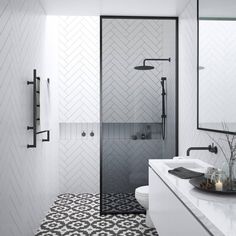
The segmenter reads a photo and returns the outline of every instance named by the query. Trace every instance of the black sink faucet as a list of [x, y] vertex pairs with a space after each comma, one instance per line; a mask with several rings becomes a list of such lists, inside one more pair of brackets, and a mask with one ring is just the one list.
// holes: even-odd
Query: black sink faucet
[[214, 145], [214, 143], [211, 143], [213, 144], [206, 147], [191, 147], [187, 149], [187, 156], [190, 156], [190, 151], [193, 150], [208, 150], [210, 152], [217, 154], [218, 150], [217, 146]]

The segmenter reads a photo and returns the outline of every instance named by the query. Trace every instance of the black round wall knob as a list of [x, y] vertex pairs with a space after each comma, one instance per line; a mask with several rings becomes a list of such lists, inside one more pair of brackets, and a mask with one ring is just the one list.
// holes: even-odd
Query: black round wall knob
[[94, 132], [92, 131], [91, 130], [90, 136], [93, 137], [94, 136]]
[[83, 131], [81, 135], [84, 137], [86, 136], [86, 133]]

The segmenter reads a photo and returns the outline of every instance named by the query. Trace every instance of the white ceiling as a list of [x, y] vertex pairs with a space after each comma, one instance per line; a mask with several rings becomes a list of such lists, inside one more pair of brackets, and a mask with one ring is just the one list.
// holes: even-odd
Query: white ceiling
[[128, 15], [165, 16], [178, 16], [190, 0], [40, 0], [45, 10], [48, 15]]

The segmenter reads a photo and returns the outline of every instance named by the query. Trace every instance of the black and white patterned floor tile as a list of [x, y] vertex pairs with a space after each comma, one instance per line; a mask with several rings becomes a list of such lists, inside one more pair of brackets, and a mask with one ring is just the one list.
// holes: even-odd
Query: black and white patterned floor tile
[[145, 224], [145, 214], [108, 215], [100, 216], [99, 210], [100, 204], [99, 194], [63, 194], [59, 195], [53, 206], [43, 221], [38, 231], [35, 236], [144, 236], [154, 236], [158, 235], [155, 229], [148, 228]]
[[103, 214], [104, 213], [145, 213], [145, 209], [139, 204], [135, 198], [135, 197], [134, 193], [104, 193], [102, 196], [102, 203], [101, 205]]

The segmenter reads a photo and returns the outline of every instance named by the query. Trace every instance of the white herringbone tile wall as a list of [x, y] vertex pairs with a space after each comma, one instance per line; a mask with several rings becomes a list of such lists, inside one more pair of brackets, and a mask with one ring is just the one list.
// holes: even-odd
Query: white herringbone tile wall
[[[61, 193], [71, 192], [74, 193], [98, 193], [99, 191], [99, 139], [100, 141], [99, 124], [97, 123], [60, 123], [60, 132], [59, 155], [59, 189]], [[81, 136], [82, 132], [86, 133], [85, 137]], [[94, 136], [89, 135], [93, 131]]]
[[[197, 0], [190, 0], [188, 4], [185, 9], [180, 16], [179, 21], [179, 39], [180, 43], [179, 48], [179, 118], [179, 154], [185, 156], [187, 148], [191, 146], [207, 146], [212, 142], [208, 135], [222, 142], [218, 139], [223, 137], [224, 135], [211, 132], [197, 130]], [[224, 159], [221, 152], [219, 150], [219, 154], [215, 155], [208, 152], [199, 152], [195, 151], [191, 152], [191, 157], [198, 158], [208, 162], [222, 167], [222, 163]], [[222, 143], [223, 147], [227, 150], [228, 146]]]
[[[99, 124], [97, 123], [60, 123], [60, 133], [59, 156], [59, 174], [60, 192], [65, 193], [65, 192], [80, 193], [99, 193], [99, 139], [100, 141]], [[85, 132], [86, 136], [81, 136], [82, 132]], [[95, 136], [90, 136], [91, 132], [93, 132]]]
[[58, 17], [59, 57], [59, 67], [60, 91], [59, 95], [60, 99], [59, 113], [60, 117], [60, 122], [69, 122], [86, 123], [99, 122], [99, 17], [95, 16], [76, 16], [74, 17], [71, 16], [67, 17]]
[[154, 122], [161, 122], [161, 91], [160, 78], [166, 75], [163, 69], [163, 63], [150, 62], [146, 63], [155, 66], [155, 70], [147, 71], [142, 71], [134, 70], [134, 66], [142, 65], [144, 58], [157, 58], [170, 57], [170, 55], [165, 55], [163, 48], [164, 40], [164, 21], [158, 20], [126, 19], [103, 19], [102, 44], [102, 57], [103, 77], [102, 86], [103, 92], [102, 96], [103, 116], [103, 122]]
[[97, 138], [91, 138], [87, 139], [61, 140], [60, 142], [59, 157], [60, 158], [59, 167], [60, 192], [65, 193], [65, 192], [80, 193], [99, 193], [99, 143]]
[[43, 65], [43, 55], [46, 17], [42, 8], [39, 0], [1, 0], [0, 3], [0, 130], [1, 134], [0, 141], [0, 185], [1, 189], [0, 194], [0, 235], [5, 236], [32, 236], [38, 227], [40, 222], [51, 203], [57, 192], [57, 188], [56, 155], [56, 138], [52, 129], [51, 143], [42, 143], [39, 137], [37, 149], [27, 149], [27, 144], [32, 142], [32, 132], [26, 130], [27, 125], [32, 125], [32, 87], [26, 85], [27, 80], [32, 80], [33, 69], [37, 68], [40, 75], [44, 74]]
[[[58, 49], [59, 61], [58, 65], [59, 83], [59, 98], [60, 102], [59, 107], [60, 134], [59, 161], [59, 173], [60, 193], [68, 192], [81, 193], [85, 192], [94, 193], [99, 193], [99, 111], [100, 107], [99, 102], [99, 26], [99, 17], [95, 16], [81, 16], [69, 17], [63, 16], [58, 18], [57, 22], [58, 32]], [[80, 136], [84, 130], [86, 137]], [[91, 131], [94, 131], [94, 137], [90, 136]]]

